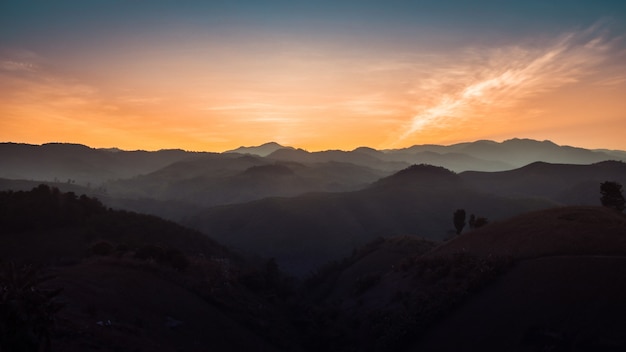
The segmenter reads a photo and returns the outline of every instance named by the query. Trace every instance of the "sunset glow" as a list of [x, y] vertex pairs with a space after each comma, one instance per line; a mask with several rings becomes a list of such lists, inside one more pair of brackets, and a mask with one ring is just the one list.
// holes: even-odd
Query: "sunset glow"
[[[484, 7], [461, 18], [465, 10], [460, 1], [447, 1], [446, 5], [458, 5], [458, 9], [391, 2], [351, 2], [349, 7], [320, 2], [318, 6], [273, 2], [264, 10], [251, 3], [233, 6], [187, 2], [185, 8], [169, 1], [155, 2], [96, 1], [89, 7], [78, 2], [4, 1], [0, 7], [0, 141], [40, 144], [53, 141], [79, 143], [95, 147], [153, 150], [167, 148], [218, 151], [273, 141], [310, 150], [351, 149], [364, 145], [384, 149], [428, 143], [445, 144], [481, 139], [502, 140], [519, 136], [591, 148], [626, 149], [626, 6], [609, 2], [585, 5], [583, 1], [569, 9], [533, 7], [518, 8], [484, 2]], [[562, 11], [562, 18], [553, 20], [548, 11]], [[487, 13], [502, 19], [484, 22]], [[155, 7], [142, 12], [142, 5]]]

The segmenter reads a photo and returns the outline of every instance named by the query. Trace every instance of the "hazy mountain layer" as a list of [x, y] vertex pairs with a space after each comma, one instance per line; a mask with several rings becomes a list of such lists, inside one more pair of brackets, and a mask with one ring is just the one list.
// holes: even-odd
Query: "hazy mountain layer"
[[80, 145], [74, 144], [52, 143], [39, 146], [34, 145], [10, 143], [1, 143], [0, 148], [0, 177], [11, 179], [21, 179], [41, 181], [53, 181], [73, 183], [78, 183], [85, 186], [100, 187], [103, 182], [120, 178], [125, 178], [157, 170], [174, 162], [204, 154], [187, 152], [180, 150], [163, 150], [154, 152], [138, 151], [127, 151], [95, 149]]
[[[536, 161], [541, 161], [553, 163], [586, 164], [608, 160], [626, 160], [626, 151], [591, 150], [566, 146], [559, 146], [549, 141], [542, 142], [526, 139], [513, 139], [500, 143], [489, 141], [478, 141], [447, 146], [433, 145], [418, 145], [407, 148], [390, 150], [379, 150], [363, 147], [350, 151], [333, 151], [311, 152], [282, 146], [276, 143], [269, 143], [256, 147], [242, 147], [222, 154], [246, 154], [258, 157], [267, 157], [274, 161], [288, 161], [300, 163], [324, 163], [332, 161], [353, 164], [388, 172], [398, 171], [412, 164], [425, 163], [445, 167], [456, 172], [471, 170], [478, 171], [500, 171], [520, 167]], [[52, 181], [56, 179], [62, 182], [69, 180], [84, 184], [98, 185], [104, 181], [131, 177], [154, 172], [173, 163], [194, 157], [215, 158], [216, 153], [198, 153], [179, 150], [164, 150], [155, 152], [135, 151], [122, 151], [118, 149], [94, 149], [82, 145], [54, 143], [46, 144], [41, 146], [11, 143], [1, 143], [0, 148], [0, 177], [12, 179], [28, 179], [42, 181]]]
[[151, 198], [163, 201], [179, 201], [204, 206], [239, 203], [275, 196], [292, 196], [315, 191], [348, 191], [362, 188], [380, 178], [389, 174], [388, 172], [348, 163], [334, 162], [313, 163], [279, 162], [255, 156], [235, 154], [221, 154], [172, 164], [155, 172], [130, 179], [107, 183], [109, 193], [114, 196], [129, 198]]
[[376, 237], [408, 234], [438, 240], [448, 237], [453, 228], [452, 214], [456, 208], [465, 208], [468, 212], [494, 219], [502, 219], [528, 210], [548, 207], [556, 204], [548, 200], [514, 200], [487, 194], [467, 187], [459, 176], [443, 168], [423, 165], [412, 167], [380, 180], [363, 190], [344, 193], [318, 193], [289, 198], [270, 198], [243, 204], [215, 207], [202, 212], [191, 218], [187, 223], [225, 244], [241, 250], [276, 258], [282, 269], [292, 273], [305, 274], [327, 260], [338, 258], [347, 254], [354, 248]]
[[502, 196], [513, 197], [534, 197], [550, 199], [566, 205], [593, 205], [598, 204], [599, 196], [599, 184], [605, 181], [614, 181], [626, 185], [626, 163], [615, 161], [607, 161], [588, 165], [551, 164], [543, 162], [536, 162], [515, 170], [496, 172], [464, 172], [459, 175], [467, 184], [479, 190]]

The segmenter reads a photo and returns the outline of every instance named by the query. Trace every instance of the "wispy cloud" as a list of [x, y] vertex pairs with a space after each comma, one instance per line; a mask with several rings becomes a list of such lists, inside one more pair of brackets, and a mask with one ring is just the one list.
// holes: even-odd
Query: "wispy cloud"
[[419, 81], [409, 94], [420, 98], [415, 107], [415, 114], [401, 132], [398, 143], [407, 138], [428, 128], [440, 126], [451, 120], [458, 124], [459, 120], [469, 119], [477, 115], [486, 107], [491, 111], [517, 106], [523, 100], [558, 88], [573, 83], [594, 72], [601, 63], [605, 61], [610, 50], [610, 42], [600, 35], [594, 35], [594, 29], [587, 31], [567, 34], [545, 45], [521, 45], [490, 49], [471, 48], [465, 50], [460, 63], [444, 65]]
[[8, 60], [3, 60], [1, 61], [0, 62], [0, 70], [9, 71], [19, 71], [34, 72], [37, 68], [37, 66], [33, 63], [20, 61]]

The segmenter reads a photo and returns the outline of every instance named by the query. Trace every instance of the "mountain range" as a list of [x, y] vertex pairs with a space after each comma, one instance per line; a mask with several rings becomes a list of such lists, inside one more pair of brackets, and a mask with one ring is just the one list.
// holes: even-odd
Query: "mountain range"
[[626, 164], [618, 160], [626, 154], [618, 151], [592, 150], [557, 145], [548, 141], [514, 139], [503, 142], [481, 141], [446, 146], [424, 145], [394, 150], [379, 150], [363, 147], [350, 151], [335, 150], [314, 152], [269, 143], [256, 147], [243, 147], [223, 153], [203, 153], [175, 150], [126, 152], [115, 149], [93, 149], [82, 145], [52, 144], [37, 146], [8, 143], [0, 144], [0, 187], [7, 189], [29, 189], [41, 182], [48, 182], [63, 190], [96, 196], [109, 206], [157, 215], [196, 228], [223, 243], [244, 252], [274, 258], [285, 271], [302, 276], [327, 261], [347, 255], [354, 248], [378, 236], [414, 235], [433, 240], [449, 238], [453, 232], [451, 214], [458, 208], [494, 222], [527, 211], [562, 205], [594, 205], [599, 203], [598, 184], [607, 180], [626, 183]]
[[[500, 143], [484, 141], [447, 146], [416, 146], [400, 150], [376, 150], [364, 147], [349, 151], [309, 152], [272, 143], [220, 153], [192, 153], [179, 150], [130, 152], [65, 144], [32, 145], [0, 144], [0, 287], [0, 307], [19, 310], [18, 314], [0, 314], [0, 349], [21, 350], [39, 340], [35, 335], [7, 333], [7, 325], [26, 332], [31, 322], [55, 321], [57, 325], [42, 324], [56, 350], [136, 351], [207, 350], [320, 351], [508, 350], [523, 351], [566, 350], [614, 351], [625, 350], [626, 307], [622, 293], [626, 287], [626, 220], [621, 211], [600, 206], [600, 184], [608, 180], [626, 185], [625, 152], [582, 149], [529, 140], [511, 140]], [[453, 216], [460, 208], [466, 212], [465, 226], [459, 230]], [[471, 215], [485, 220], [481, 226], [467, 226]], [[31, 303], [5, 305], [6, 297]], [[20, 306], [36, 308], [19, 312]]]
[[626, 152], [602, 149], [594, 150], [557, 145], [552, 142], [526, 139], [512, 139], [500, 143], [484, 140], [447, 146], [435, 145], [416, 145], [408, 148], [380, 150], [362, 147], [349, 151], [334, 150], [314, 152], [282, 146], [274, 142], [255, 147], [242, 147], [222, 153], [190, 152], [179, 150], [162, 150], [153, 152], [139, 151], [124, 151], [117, 149], [97, 149], [75, 144], [53, 143], [39, 145], [0, 143], [0, 178], [65, 182], [69, 179], [84, 185], [89, 183], [93, 186], [109, 181], [150, 174], [174, 163], [202, 158], [206, 161], [248, 155], [257, 156], [271, 162], [286, 161], [306, 164], [332, 162], [349, 163], [391, 173], [415, 164], [429, 164], [444, 167], [455, 172], [471, 171], [503, 171], [521, 167], [536, 161], [569, 164], [588, 164], [608, 160], [626, 161]]

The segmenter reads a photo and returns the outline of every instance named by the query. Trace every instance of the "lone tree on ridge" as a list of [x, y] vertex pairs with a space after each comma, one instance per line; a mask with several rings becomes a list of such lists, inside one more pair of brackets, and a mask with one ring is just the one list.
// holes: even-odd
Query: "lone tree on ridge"
[[620, 212], [624, 210], [626, 201], [622, 193], [622, 185], [617, 182], [607, 181], [600, 184], [601, 199], [600, 199], [603, 206], [614, 209], [620, 211]]
[[453, 219], [454, 225], [456, 229], [456, 233], [457, 235], [461, 233], [465, 225], [465, 223], [466, 213], [464, 209], [458, 209], [454, 212], [453, 217]]

